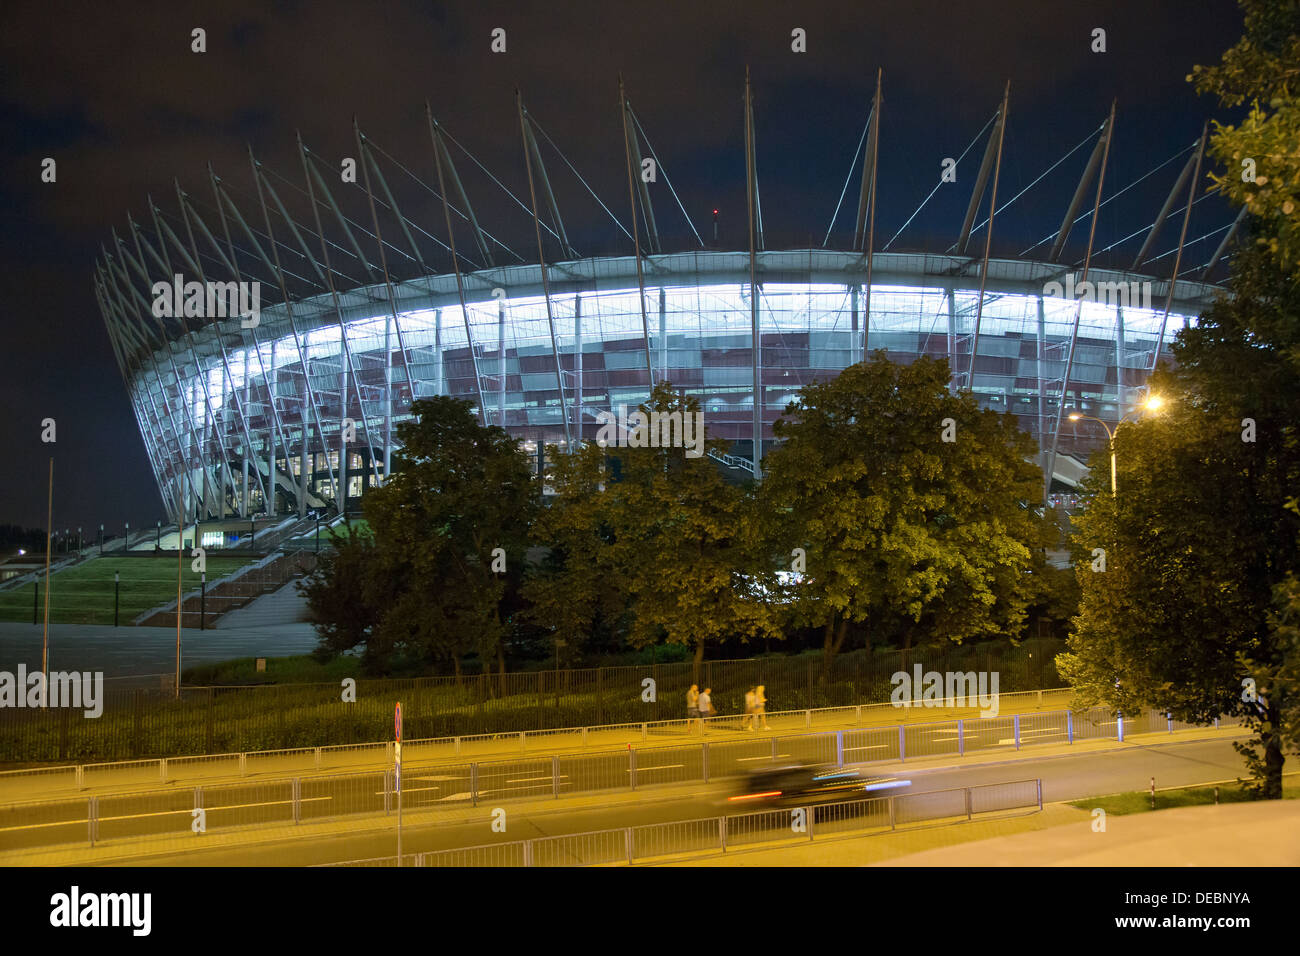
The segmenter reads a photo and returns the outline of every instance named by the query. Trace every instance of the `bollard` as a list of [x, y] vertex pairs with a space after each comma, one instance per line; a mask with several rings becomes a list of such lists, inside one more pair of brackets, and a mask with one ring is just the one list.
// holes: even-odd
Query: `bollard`
[[641, 726], [641, 736], [643, 741], [646, 741], [648, 739], [647, 734], [647, 723], [642, 721]]
[[559, 756], [552, 756], [552, 772], [553, 794], [556, 799], [559, 799]]
[[628, 747], [630, 783], [630, 789], [636, 790], [637, 769], [636, 760], [636, 753], [629, 742]]
[[632, 830], [630, 826], [625, 829], [625, 845], [628, 863], [630, 866], [633, 861], [633, 845]]
[[239, 755], [239, 772], [241, 776], [246, 775], [246, 754], [241, 752]]
[[1214, 789], [1215, 805], [1219, 805], [1219, 788], [1217, 785]]
[[1168, 732], [1173, 733], [1172, 721], [1172, 717], [1171, 713], [1167, 713]]
[[295, 825], [301, 822], [301, 778], [294, 778], [292, 782], [292, 791], [293, 821]]
[[968, 820], [972, 819], [972, 798], [971, 789], [969, 788], [964, 788], [965, 796], [965, 807], [968, 819]]
[[702, 760], [703, 782], [708, 784], [709, 778], [709, 747], [707, 742], [702, 744]]
[[1073, 744], [1074, 737], [1072, 713], [1071, 711], [1067, 711], [1067, 739], [1069, 744]]
[[454, 738], [454, 753], [458, 755], [461, 753], [461, 739], [459, 735]]
[[314, 767], [318, 772], [321, 768], [322, 755], [320, 747], [316, 747], [314, 751]]
[[1123, 743], [1124, 737], [1124, 731], [1122, 715], [1117, 715], [1117, 729], [1118, 741]]
[[97, 797], [89, 797], [87, 803], [88, 837], [89, 845], [94, 848], [97, 832], [97, 805], [98, 801]]
[[1018, 750], [1021, 744], [1020, 727], [1020, 717], [1018, 714], [1013, 717], [1015, 747]]
[[722, 851], [725, 853], [727, 849], [727, 828], [726, 823], [727, 819], [725, 815], [719, 818], [719, 831], [721, 847]]
[[478, 764], [473, 762], [470, 766], [470, 779], [471, 805], [477, 807], [478, 773]]
[[79, 764], [76, 768], [76, 783], [77, 789], [84, 789], [84, 766]]
[[964, 756], [964, 720], [960, 719], [957, 721], [958, 741], [958, 752], [959, 756]]
[[905, 760], [905, 730], [904, 726], [900, 724], [898, 728], [899, 760], [901, 762]]
[[891, 796], [888, 799], [889, 821], [891, 830], [896, 828], [895, 806], [894, 804], [895, 798]]
[[160, 781], [164, 783], [167, 781], [167, 758], [160, 758]]
[[1151, 809], [1155, 810], [1155, 781], [1154, 776], [1151, 776], [1150, 791]]

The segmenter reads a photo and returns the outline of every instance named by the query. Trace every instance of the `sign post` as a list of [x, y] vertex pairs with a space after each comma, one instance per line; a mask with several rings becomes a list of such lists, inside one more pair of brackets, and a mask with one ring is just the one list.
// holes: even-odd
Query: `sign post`
[[402, 797], [401, 772], [402, 720], [401, 702], [397, 702], [395, 709], [395, 746], [394, 750], [395, 760], [395, 780], [397, 795], [397, 865], [402, 867]]

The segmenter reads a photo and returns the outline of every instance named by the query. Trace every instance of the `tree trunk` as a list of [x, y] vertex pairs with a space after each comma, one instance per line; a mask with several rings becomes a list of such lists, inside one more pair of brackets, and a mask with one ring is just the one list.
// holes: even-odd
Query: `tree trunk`
[[1262, 782], [1264, 799], [1282, 799], [1283, 795], [1282, 775], [1285, 757], [1283, 751], [1283, 741], [1277, 730], [1282, 719], [1277, 707], [1270, 707], [1267, 714], [1267, 720], [1260, 732], [1264, 753], [1264, 763], [1265, 775]]
[[835, 614], [828, 622], [824, 633], [822, 671], [823, 680], [829, 680], [833, 659], [843, 646], [848, 630], [849, 622], [847, 618], [840, 618], [837, 623]]
[[698, 685], [700, 681], [700, 675], [704, 654], [704, 644], [702, 640], [697, 640], [693, 660], [692, 679], [692, 683]]

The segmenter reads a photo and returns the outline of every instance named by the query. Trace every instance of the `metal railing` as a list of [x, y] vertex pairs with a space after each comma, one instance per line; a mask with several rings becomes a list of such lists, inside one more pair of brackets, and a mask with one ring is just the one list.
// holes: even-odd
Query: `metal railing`
[[[5, 799], [6, 784], [37, 775], [80, 789], [97, 785], [97, 780], [115, 776], [117, 785], [140, 786], [152, 783], [274, 772], [313, 772], [345, 770], [393, 760], [391, 740], [328, 746], [205, 754], [0, 771], [0, 803]], [[695, 727], [686, 719], [534, 730], [502, 734], [486, 734], [405, 740], [403, 746], [406, 763], [452, 760], [475, 748], [524, 753], [565, 748], [587, 748], [630, 743], [665, 743], [672, 738], [687, 740], [704, 730], [740, 731], [743, 718], [737, 714], [704, 719]], [[800, 731], [827, 724], [871, 724], [898, 719], [900, 708], [891, 702], [768, 713], [766, 722], [776, 731]], [[940, 745], [947, 739], [940, 724], [918, 725], [899, 747], [895, 744], [899, 726], [891, 724], [877, 731], [865, 731], [846, 742], [842, 759], [851, 762], [879, 759], [875, 754], [893, 748], [894, 753], [920, 753]], [[1005, 693], [998, 697], [999, 707], [1067, 705], [1071, 690], [1056, 689]], [[909, 713], [927, 714], [934, 705], [956, 704], [952, 699], [917, 703], [916, 708], [901, 708]], [[72, 722], [68, 711], [63, 711], [65, 723]]]
[[1003, 783], [808, 806], [602, 830], [465, 848], [421, 852], [393, 857], [325, 864], [329, 866], [388, 866], [409, 865], [420, 867], [539, 867], [632, 864], [636, 861], [693, 854], [726, 852], [742, 847], [810, 842], [851, 833], [896, 831], [900, 825], [939, 820], [973, 820], [976, 815], [1022, 809], [1043, 810], [1041, 778]]
[[[764, 683], [771, 710], [814, 711], [889, 700], [894, 687], [890, 675], [918, 664], [938, 671], [998, 672], [1003, 693], [1062, 686], [1052, 661], [1063, 642], [1036, 638], [1021, 645], [840, 654], [828, 663], [814, 655], [704, 662], [697, 671], [690, 662], [405, 679], [356, 680], [355, 701], [343, 703], [340, 683], [224, 687], [183, 685], [179, 699], [172, 693], [105, 690], [101, 717], [61, 726], [64, 718], [53, 710], [0, 708], [0, 754], [12, 761], [77, 763], [203, 753], [217, 754], [362, 743], [380, 738], [391, 725], [393, 702], [402, 700], [409, 738], [448, 738], [648, 722], [652, 726], [685, 716], [685, 694], [692, 683], [713, 688], [713, 703], [722, 714], [742, 711], [746, 689]], [[655, 682], [653, 700], [643, 698], [647, 677]]]

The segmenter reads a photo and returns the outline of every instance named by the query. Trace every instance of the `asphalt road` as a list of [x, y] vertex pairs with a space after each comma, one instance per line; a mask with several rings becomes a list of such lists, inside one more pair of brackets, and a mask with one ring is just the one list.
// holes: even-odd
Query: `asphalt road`
[[[1132, 746], [1121, 751], [1029, 757], [1003, 763], [920, 769], [899, 765], [871, 768], [872, 773], [910, 778], [913, 792], [1042, 778], [1045, 803], [1147, 788], [1153, 775], [1158, 787], [1186, 786], [1235, 779], [1243, 770], [1229, 739]], [[717, 817], [723, 812], [727, 791], [718, 787], [704, 788], [697, 784], [682, 788], [678, 798], [668, 788], [641, 795], [610, 796], [604, 807], [565, 807], [566, 801], [507, 807], [506, 833], [492, 832], [491, 806], [483, 805], [481, 820], [405, 827], [402, 852], [408, 853], [500, 843], [604, 829]], [[296, 866], [388, 856], [395, 854], [395, 827], [381, 832], [349, 833], [244, 847], [196, 848], [138, 861], [171, 866]]]

